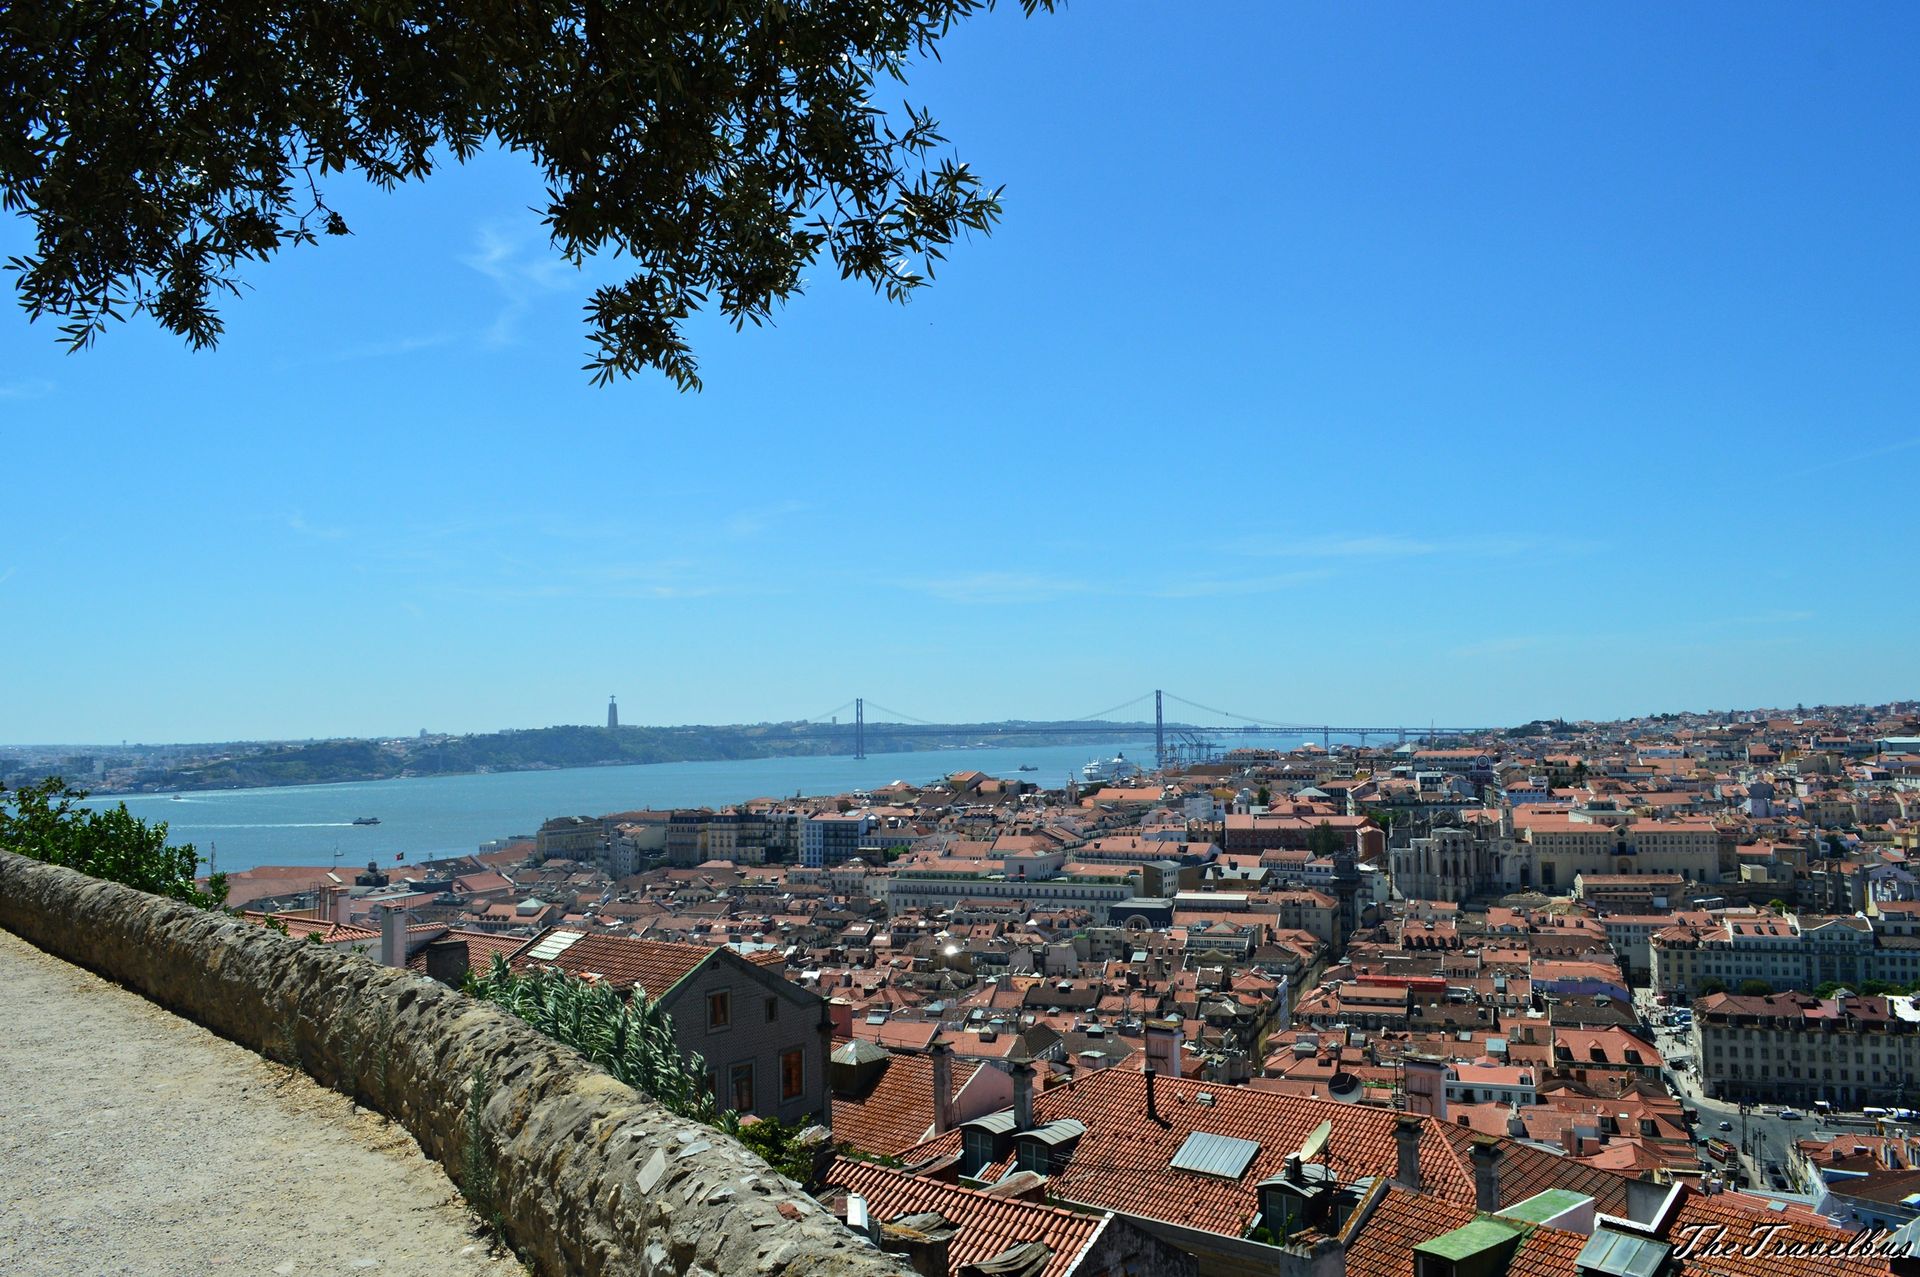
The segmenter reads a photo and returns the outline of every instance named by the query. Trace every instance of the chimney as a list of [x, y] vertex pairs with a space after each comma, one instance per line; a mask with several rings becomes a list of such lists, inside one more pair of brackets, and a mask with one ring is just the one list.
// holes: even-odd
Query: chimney
[[426, 949], [426, 962], [427, 974], [432, 978], [451, 987], [459, 988], [469, 968], [470, 962], [467, 941], [444, 937], [431, 942]]
[[381, 923], [381, 962], [385, 967], [404, 968], [407, 962], [406, 939], [406, 920], [404, 911], [396, 907], [388, 907], [383, 911]]
[[885, 1252], [904, 1255], [918, 1277], [948, 1277], [954, 1270], [950, 1260], [950, 1253], [955, 1231], [951, 1226], [928, 1228], [926, 1224], [940, 1222], [937, 1215], [932, 1218], [915, 1221], [918, 1226], [904, 1224], [895, 1226], [876, 1224], [880, 1248]]
[[1423, 1125], [1419, 1117], [1411, 1114], [1403, 1114], [1396, 1119], [1394, 1133], [1397, 1155], [1397, 1164], [1394, 1182], [1405, 1189], [1416, 1192], [1422, 1191], [1422, 1183], [1419, 1152], [1419, 1141]]
[[1035, 1070], [1031, 1062], [1023, 1059], [1015, 1062], [1011, 1070], [1013, 1081], [1013, 1104], [1015, 1119], [1015, 1132], [1022, 1132], [1032, 1129], [1034, 1124], [1033, 1109], [1033, 1082]]
[[1500, 1208], [1499, 1163], [1502, 1153], [1497, 1141], [1489, 1136], [1474, 1136], [1471, 1147], [1471, 1158], [1475, 1180], [1476, 1210], [1485, 1213], [1496, 1213]]
[[936, 1134], [944, 1133], [954, 1125], [952, 1097], [952, 1049], [945, 1041], [936, 1041], [931, 1046], [934, 1128]]
[[1156, 1081], [1156, 1072], [1150, 1065], [1142, 1069], [1145, 1083], [1146, 1107], [1146, 1115], [1149, 1120], [1157, 1123], [1161, 1121], [1157, 1110], [1155, 1085]]
[[1161, 1070], [1175, 1077], [1183, 1076], [1183, 1061], [1181, 1055], [1183, 1032], [1180, 1022], [1176, 1019], [1169, 1023], [1147, 1022], [1144, 1031], [1145, 1049], [1149, 1061], [1156, 1062]]

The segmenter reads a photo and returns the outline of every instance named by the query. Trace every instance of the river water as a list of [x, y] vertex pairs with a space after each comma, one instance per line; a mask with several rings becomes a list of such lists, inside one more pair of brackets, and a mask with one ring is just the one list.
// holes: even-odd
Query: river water
[[[473, 851], [489, 840], [533, 833], [544, 820], [561, 815], [595, 815], [642, 808], [721, 806], [758, 797], [833, 794], [905, 780], [917, 784], [969, 769], [1060, 788], [1088, 759], [1119, 753], [1148, 766], [1153, 754], [1150, 737], [1137, 742], [969, 748], [873, 755], [864, 759], [830, 756], [655, 764], [192, 792], [177, 799], [162, 793], [91, 798], [92, 806], [124, 802], [134, 816], [167, 823], [172, 843], [191, 843], [222, 870], [235, 871], [265, 865], [360, 865]], [[1234, 740], [1231, 745], [1298, 746], [1300, 740]], [[354, 826], [354, 818], [378, 817], [378, 826]], [[1022, 774], [1022, 763], [1039, 769]]]

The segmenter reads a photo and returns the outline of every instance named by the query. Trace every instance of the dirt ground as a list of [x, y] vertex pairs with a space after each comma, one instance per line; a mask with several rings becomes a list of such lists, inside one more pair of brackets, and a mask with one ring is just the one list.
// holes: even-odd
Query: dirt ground
[[196, 1277], [202, 1274], [368, 1274], [425, 1277], [524, 1277], [521, 1265], [477, 1236], [454, 1186], [404, 1130], [354, 1107], [347, 1099], [0, 931], [0, 1272], [13, 1277], [71, 1277], [95, 1274]]

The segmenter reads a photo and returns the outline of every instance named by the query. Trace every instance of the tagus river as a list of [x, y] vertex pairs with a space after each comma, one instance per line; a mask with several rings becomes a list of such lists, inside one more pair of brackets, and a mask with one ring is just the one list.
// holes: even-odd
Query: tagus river
[[[760, 797], [831, 794], [881, 786], [900, 779], [919, 785], [962, 770], [975, 770], [1059, 788], [1089, 760], [1119, 752], [1147, 767], [1154, 753], [1150, 737], [1139, 741], [950, 749], [853, 757], [823, 756], [617, 766], [282, 787], [108, 796], [88, 800], [90, 805], [124, 804], [140, 819], [167, 822], [171, 842], [192, 844], [222, 870], [235, 871], [269, 864], [326, 865], [338, 861], [343, 867], [474, 851], [486, 841], [533, 833], [544, 820], [561, 815], [593, 815], [650, 807], [721, 806]], [[1295, 747], [1300, 740], [1234, 739], [1229, 746]], [[377, 826], [355, 826], [358, 817], [378, 817]]]
[[[473, 851], [486, 841], [533, 833], [543, 820], [562, 815], [592, 815], [649, 807], [721, 806], [754, 798], [838, 793], [905, 780], [916, 784], [967, 769], [1059, 787], [1089, 759], [1120, 751], [1148, 766], [1153, 751], [1150, 739], [1138, 742], [939, 750], [855, 757], [823, 756], [617, 766], [280, 787], [98, 797], [90, 805], [123, 803], [142, 820], [167, 822], [171, 842], [193, 844], [222, 870], [235, 871], [270, 864], [325, 865], [337, 860], [344, 866]], [[355, 826], [358, 817], [378, 817], [378, 826]]]

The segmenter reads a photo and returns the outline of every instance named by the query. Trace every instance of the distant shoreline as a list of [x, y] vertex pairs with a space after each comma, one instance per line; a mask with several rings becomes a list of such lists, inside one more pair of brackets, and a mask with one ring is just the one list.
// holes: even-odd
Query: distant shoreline
[[[241, 754], [145, 771], [138, 783], [105, 785], [88, 791], [91, 797], [109, 798], [367, 783], [383, 781], [666, 764], [846, 756], [850, 740], [784, 736], [775, 728], [660, 728], [624, 727], [531, 729], [478, 736], [390, 740], [362, 739], [260, 747]], [[1046, 732], [1046, 724], [1033, 724], [1017, 734], [1005, 733], [1004, 725], [962, 724], [933, 735], [896, 735], [872, 724], [867, 726], [867, 754], [933, 754], [976, 747], [1013, 748], [1023, 744], [1038, 748], [1085, 742], [1093, 752], [1113, 740], [1138, 740], [1153, 733], [1152, 724], [1119, 724], [1110, 732]], [[68, 776], [69, 781], [84, 786], [84, 777]]]

